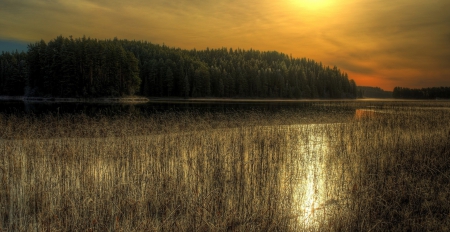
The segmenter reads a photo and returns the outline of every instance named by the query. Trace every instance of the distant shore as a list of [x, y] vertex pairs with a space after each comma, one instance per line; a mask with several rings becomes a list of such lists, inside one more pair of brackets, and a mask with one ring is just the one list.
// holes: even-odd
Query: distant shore
[[[272, 98], [206, 98], [208, 97], [200, 98], [192, 98], [162, 97], [151, 97], [149, 98], [141, 96], [112, 97], [88, 98], [70, 98], [48, 97], [37, 97], [15, 96], [0, 96], [0, 101], [12, 101], [35, 102], [62, 103], [118, 103], [137, 104], [153, 102], [164, 102], [168, 103], [181, 102], [202, 103], [209, 102], [251, 102], [255, 103], [260, 102], [310, 102], [333, 101], [428, 101], [430, 100], [418, 99], [405, 99], [383, 98], [368, 98], [346, 99], [294, 99]], [[440, 100], [444, 101], [449, 99], [432, 99], [435, 100]]]
[[295, 102], [318, 101], [353, 101], [357, 99], [295, 99], [273, 98], [217, 98], [213, 97], [191, 98], [169, 97], [150, 97], [150, 98], [139, 96], [115, 97], [86, 98], [70, 98], [48, 97], [37, 97], [15, 96], [0, 96], [0, 101], [13, 101], [36, 102], [74, 102], [97, 103], [136, 103], [159, 102], [226, 102]]
[[36, 102], [69, 102], [92, 103], [144, 103], [149, 102], [148, 98], [138, 96], [126, 97], [113, 97], [91, 98], [69, 98], [47, 97], [35, 97], [15, 96], [0, 96], [0, 101], [13, 101]]

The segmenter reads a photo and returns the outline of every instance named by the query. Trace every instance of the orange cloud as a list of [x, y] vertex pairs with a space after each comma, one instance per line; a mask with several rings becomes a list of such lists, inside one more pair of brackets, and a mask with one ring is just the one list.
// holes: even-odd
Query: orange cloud
[[336, 66], [349, 73], [350, 78], [355, 79], [358, 85], [373, 85], [389, 90], [396, 86], [419, 87], [450, 85], [450, 68], [448, 64], [450, 57], [450, 15], [447, 11], [450, 7], [450, 2], [446, 1], [397, 0], [393, 1], [384, 0], [374, 1], [348, 0], [337, 1], [333, 0], [282, 0], [278, 1], [260, 0], [239, 1], [235, 0], [202, 1], [175, 0], [171, 1], [157, 0], [142, 1], [134, 0], [127, 1], [109, 0], [80, 0], [76, 1], [64, 0], [1, 0], [0, 5], [0, 39], [16, 40], [33, 42], [42, 39], [49, 40], [59, 35], [79, 37], [84, 35], [101, 39], [117, 37], [127, 39], [146, 40], [150, 42], [189, 49], [198, 49], [226, 47], [265, 50], [275, 50], [298, 57], [306, 57], [330, 66]]

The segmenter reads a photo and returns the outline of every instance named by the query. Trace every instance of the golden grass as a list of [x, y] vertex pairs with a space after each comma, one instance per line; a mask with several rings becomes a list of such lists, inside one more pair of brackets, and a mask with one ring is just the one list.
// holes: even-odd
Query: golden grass
[[[165, 113], [148, 116], [107, 117], [69, 116], [0, 116], [0, 231], [297, 231], [302, 230], [327, 231], [450, 230], [450, 131], [448, 102], [350, 102], [321, 104], [322, 112], [335, 111], [330, 115], [292, 110], [270, 114], [263, 112], [207, 113]], [[373, 114], [369, 117], [350, 117], [348, 113], [368, 106], [390, 113]], [[310, 123], [328, 122], [320, 125]]]

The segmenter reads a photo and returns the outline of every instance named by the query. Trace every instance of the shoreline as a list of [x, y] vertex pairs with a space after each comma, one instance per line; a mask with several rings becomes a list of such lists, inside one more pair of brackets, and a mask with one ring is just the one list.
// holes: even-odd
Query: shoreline
[[286, 102], [315, 102], [360, 101], [381, 101], [385, 102], [400, 101], [406, 101], [410, 102], [415, 101], [448, 101], [448, 99], [405, 99], [383, 98], [362, 98], [350, 99], [346, 98], [340, 99], [294, 99], [272, 98], [199, 98], [188, 98], [166, 97], [168, 98], [160, 97], [148, 97], [150, 98], [139, 96], [117, 97], [84, 98], [70, 98], [48, 97], [36, 97], [14, 96], [0, 96], [0, 101], [15, 101], [32, 102], [55, 103], [117, 103], [138, 104], [155, 102], [164, 103], [181, 103], [185, 102], [196, 103], [218, 103], [222, 102], [225, 103], [229, 102], [232, 103], [245, 102], [249, 103]]
[[13, 96], [0, 96], [0, 101], [14, 101], [33, 102], [37, 102], [60, 103], [145, 103], [149, 102], [149, 99], [144, 97], [115, 97], [93, 98], [68, 98], [46, 97], [35, 97]]
[[261, 102], [261, 103], [268, 102], [309, 102], [332, 101], [354, 101], [359, 99], [294, 99], [272, 98], [203, 98], [189, 98], [167, 97], [168, 98], [160, 97], [143, 97], [139, 96], [133, 97], [112, 97], [90, 98], [69, 98], [47, 97], [36, 97], [14, 96], [0, 96], [0, 101], [12, 101], [35, 102], [62, 103], [69, 103], [73, 102], [86, 103], [134, 103], [163, 102], [167, 103], [180, 102], [202, 103], [227, 102], [252, 102], [256, 103]]

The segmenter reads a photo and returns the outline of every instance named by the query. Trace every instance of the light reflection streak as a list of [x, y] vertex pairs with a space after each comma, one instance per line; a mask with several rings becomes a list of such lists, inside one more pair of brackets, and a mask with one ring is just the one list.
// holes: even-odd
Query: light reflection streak
[[[290, 196], [291, 202], [290, 208], [295, 222], [292, 225], [294, 229], [319, 229], [338, 214], [339, 208], [343, 206], [344, 193], [341, 191], [348, 188], [348, 184], [344, 183], [348, 181], [347, 175], [343, 174], [340, 166], [336, 159], [330, 158], [333, 151], [332, 147], [334, 139], [330, 138], [328, 132], [340, 124], [309, 124], [307, 125], [299, 125], [283, 126], [280, 128], [288, 130], [294, 137], [288, 139], [291, 140], [290, 147], [284, 151], [292, 151], [292, 157], [289, 158], [284, 170], [282, 170], [281, 177], [283, 192]], [[91, 170], [93, 180], [99, 182], [109, 179], [104, 176], [112, 177], [114, 174], [123, 170], [118, 169], [111, 163], [99, 161]], [[193, 149], [190, 155], [182, 150], [183, 179], [194, 186], [197, 181], [191, 178], [190, 172], [197, 169], [195, 162], [192, 166], [188, 165], [189, 156], [194, 157], [203, 157], [198, 155], [199, 151]], [[238, 197], [242, 197], [242, 195], [228, 195], [228, 207], [233, 208], [235, 202], [239, 202]], [[155, 166], [157, 170], [162, 170], [162, 166], [159, 166], [159, 161], [152, 158], [154, 156], [149, 156], [147, 161]], [[248, 157], [249, 153], [246, 149], [243, 159], [243, 163], [249, 164]], [[230, 175], [237, 171], [230, 166], [224, 166], [227, 171]], [[177, 164], [180, 160], [176, 160], [174, 155], [174, 160], [167, 161], [171, 164]], [[252, 171], [248, 171], [247, 175], [251, 175]], [[234, 161], [225, 161], [225, 163], [231, 163]], [[245, 186], [251, 186], [248, 182]], [[211, 167], [216, 167], [214, 163]], [[228, 179], [232, 179], [231, 175]]]
[[329, 166], [330, 163], [326, 160], [331, 149], [329, 149], [330, 141], [325, 135], [326, 128], [337, 125], [323, 124], [308, 124], [310, 125], [292, 126], [291, 129], [302, 130], [298, 139], [298, 147], [295, 149], [298, 154], [297, 162], [293, 168], [298, 168], [297, 175], [291, 184], [294, 189], [293, 196], [293, 214], [297, 215], [298, 224], [302, 228], [308, 229], [317, 228], [325, 223], [333, 212], [331, 212], [331, 208], [339, 202], [334, 191], [336, 191], [335, 180], [337, 178], [332, 176], [334, 167]]

